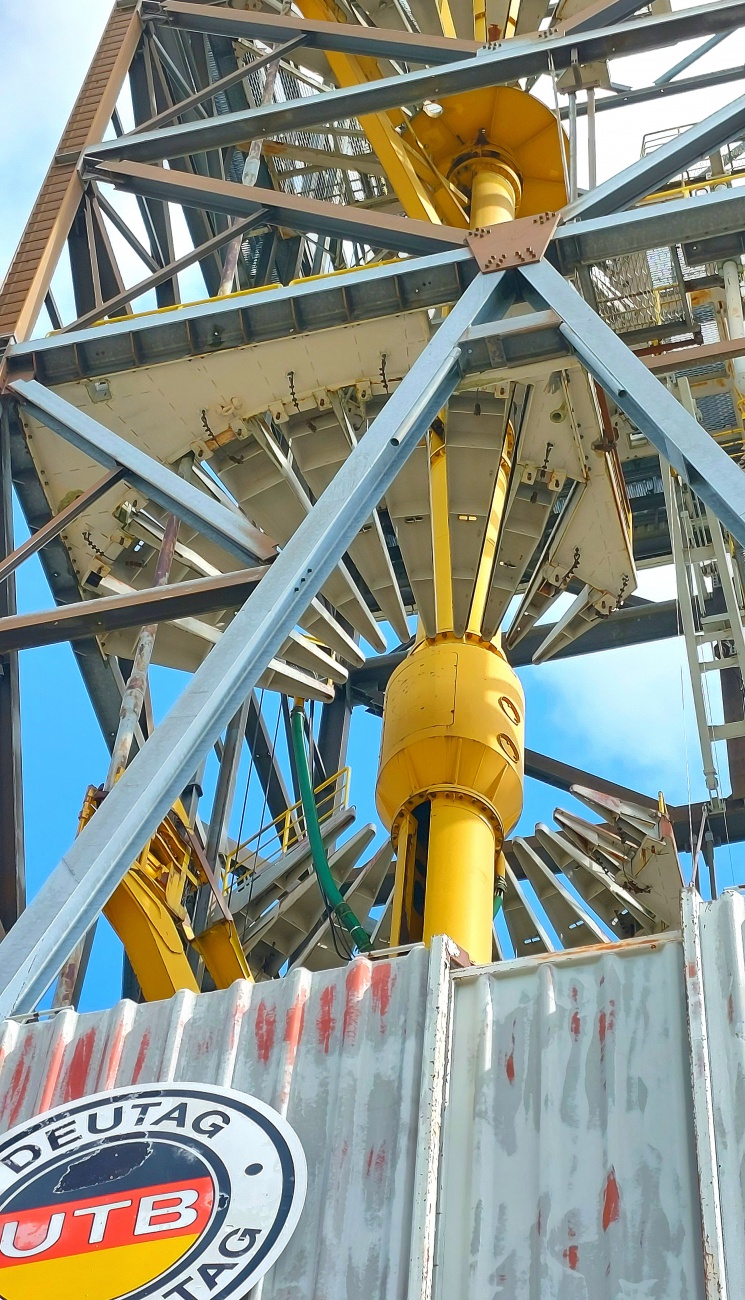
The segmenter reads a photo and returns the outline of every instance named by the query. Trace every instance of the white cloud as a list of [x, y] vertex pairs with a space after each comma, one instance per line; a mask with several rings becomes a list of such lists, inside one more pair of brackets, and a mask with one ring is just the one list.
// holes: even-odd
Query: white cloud
[[671, 803], [683, 803], [705, 797], [700, 751], [683, 641], [677, 639], [548, 664], [522, 674], [529, 700], [527, 713], [529, 746], [533, 727], [540, 730], [542, 741], [551, 752], [599, 774], [653, 794], [662, 789]]

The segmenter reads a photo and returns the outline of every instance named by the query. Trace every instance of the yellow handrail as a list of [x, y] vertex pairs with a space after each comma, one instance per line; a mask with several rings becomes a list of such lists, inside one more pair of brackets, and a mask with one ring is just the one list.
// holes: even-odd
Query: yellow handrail
[[[262, 867], [277, 860], [307, 836], [302, 811], [302, 801], [298, 800], [276, 817], [263, 825], [252, 836], [238, 844], [227, 857], [223, 874], [223, 889], [227, 892], [229, 876], [240, 877], [253, 873], [256, 867], [248, 865], [252, 857], [256, 863], [260, 856]], [[351, 776], [351, 769], [347, 766], [327, 778], [314, 789], [320, 824], [324, 824], [335, 812], [348, 807]], [[276, 837], [277, 847], [273, 852], [264, 852], [264, 841]]]
[[681, 183], [663, 191], [656, 192], [646, 196], [640, 200], [640, 205], [687, 197], [698, 192], [711, 190], [723, 186], [731, 186], [733, 182], [745, 178], [745, 172], [735, 172], [686, 183]]

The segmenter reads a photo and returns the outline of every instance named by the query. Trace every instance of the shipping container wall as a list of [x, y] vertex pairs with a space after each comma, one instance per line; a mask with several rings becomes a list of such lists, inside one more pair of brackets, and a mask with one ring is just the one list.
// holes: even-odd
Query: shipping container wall
[[354, 960], [345, 970], [312, 973], [301, 970], [284, 979], [256, 985], [240, 982], [227, 991], [203, 995], [179, 994], [171, 1001], [138, 1006], [124, 1001], [108, 1012], [79, 1016], [68, 1010], [41, 1024], [6, 1023], [0, 1041], [0, 1130], [5, 1130], [49, 1108], [115, 1086], [162, 1081], [204, 1082], [233, 1087], [263, 1100], [285, 1115], [299, 1136], [306, 1154], [310, 1189], [300, 1223], [286, 1251], [251, 1295], [267, 1300], [405, 1300], [412, 1243], [412, 1211], [429, 960], [429, 954], [420, 947], [397, 961]]
[[452, 1057], [445, 1119], [435, 1294], [438, 1300], [651, 1300], [704, 1300], [702, 1249], [682, 948], [678, 937], [503, 964], [454, 977]]
[[738, 1300], [745, 1292], [745, 898], [732, 890], [712, 905], [686, 894], [680, 934], [449, 972], [447, 940], [383, 961], [354, 960], [344, 971], [296, 972], [283, 980], [141, 1006], [123, 1002], [109, 1012], [79, 1016], [70, 1010], [38, 1023], [7, 1022], [0, 1032], [0, 1132], [57, 1105], [117, 1086], [175, 1081], [231, 1086], [269, 1103], [289, 1119], [305, 1150], [309, 1172], [308, 1198], [295, 1236], [250, 1300]]
[[702, 978], [706, 1019], [716, 1163], [722, 1226], [722, 1241], [730, 1300], [737, 1300], [745, 1294], [745, 900], [739, 892], [727, 891], [718, 902], [699, 904]]

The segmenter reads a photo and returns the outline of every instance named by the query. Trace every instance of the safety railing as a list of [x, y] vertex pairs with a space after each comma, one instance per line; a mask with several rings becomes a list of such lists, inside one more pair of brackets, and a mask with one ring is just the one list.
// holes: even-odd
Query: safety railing
[[[237, 845], [227, 857], [223, 875], [223, 890], [228, 893], [258, 870], [276, 862], [308, 837], [301, 801], [297, 801], [276, 818], [264, 824], [250, 837]], [[321, 827], [336, 813], [348, 807], [351, 775], [351, 768], [344, 767], [313, 789]]]

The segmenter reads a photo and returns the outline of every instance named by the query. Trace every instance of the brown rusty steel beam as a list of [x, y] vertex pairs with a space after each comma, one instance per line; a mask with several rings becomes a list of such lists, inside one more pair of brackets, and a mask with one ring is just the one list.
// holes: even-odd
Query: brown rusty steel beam
[[149, 197], [240, 217], [266, 210], [268, 222], [304, 232], [337, 235], [388, 250], [415, 253], [445, 251], [464, 246], [466, 230], [374, 212], [368, 209], [303, 198], [294, 194], [176, 172], [159, 167], [127, 162], [103, 164], [90, 160], [86, 170], [90, 178], [115, 185], [119, 189]]
[[83, 194], [83, 186], [76, 168], [81, 149], [102, 139], [112, 115], [141, 35], [141, 21], [134, 5], [120, 4], [114, 7], [52, 163], [30, 216], [5, 280], [0, 298], [0, 337], [13, 336], [20, 341], [29, 337], [40, 312]]
[[642, 358], [647, 368], [657, 375], [670, 373], [690, 367], [704, 366], [708, 363], [725, 362], [745, 354], [745, 338], [734, 338], [670, 351], [653, 356], [646, 355]]
[[83, 601], [51, 610], [0, 618], [0, 654], [46, 645], [104, 635], [109, 632], [141, 626], [143, 622], [154, 623], [171, 621], [225, 609], [238, 608], [247, 600], [267, 570], [263, 565], [247, 569], [162, 587], [152, 587], [123, 595]]
[[17, 569], [19, 565], [43, 548], [47, 543], [59, 536], [64, 529], [124, 478], [124, 469], [118, 468], [106, 474], [91, 487], [77, 497], [66, 507], [35, 532], [23, 543], [0, 561], [0, 584]]
[[[9, 930], [25, 907], [25, 864], [19, 668], [18, 655], [12, 651], [0, 655], [0, 928], [4, 933]], [[7, 406], [0, 415], [0, 558], [13, 548], [13, 513], [10, 444], [10, 428]], [[0, 615], [14, 616], [16, 612], [15, 580], [12, 574], [7, 581], [0, 584]]]
[[105, 317], [111, 317], [127, 304], [147, 292], [157, 287], [191, 265], [211, 256], [234, 238], [241, 238], [266, 215], [265, 209], [259, 208], [255, 213], [215, 236], [210, 240], [171, 262], [149, 277], [81, 316], [60, 332], [66, 333], [80, 329], [101, 320]]

